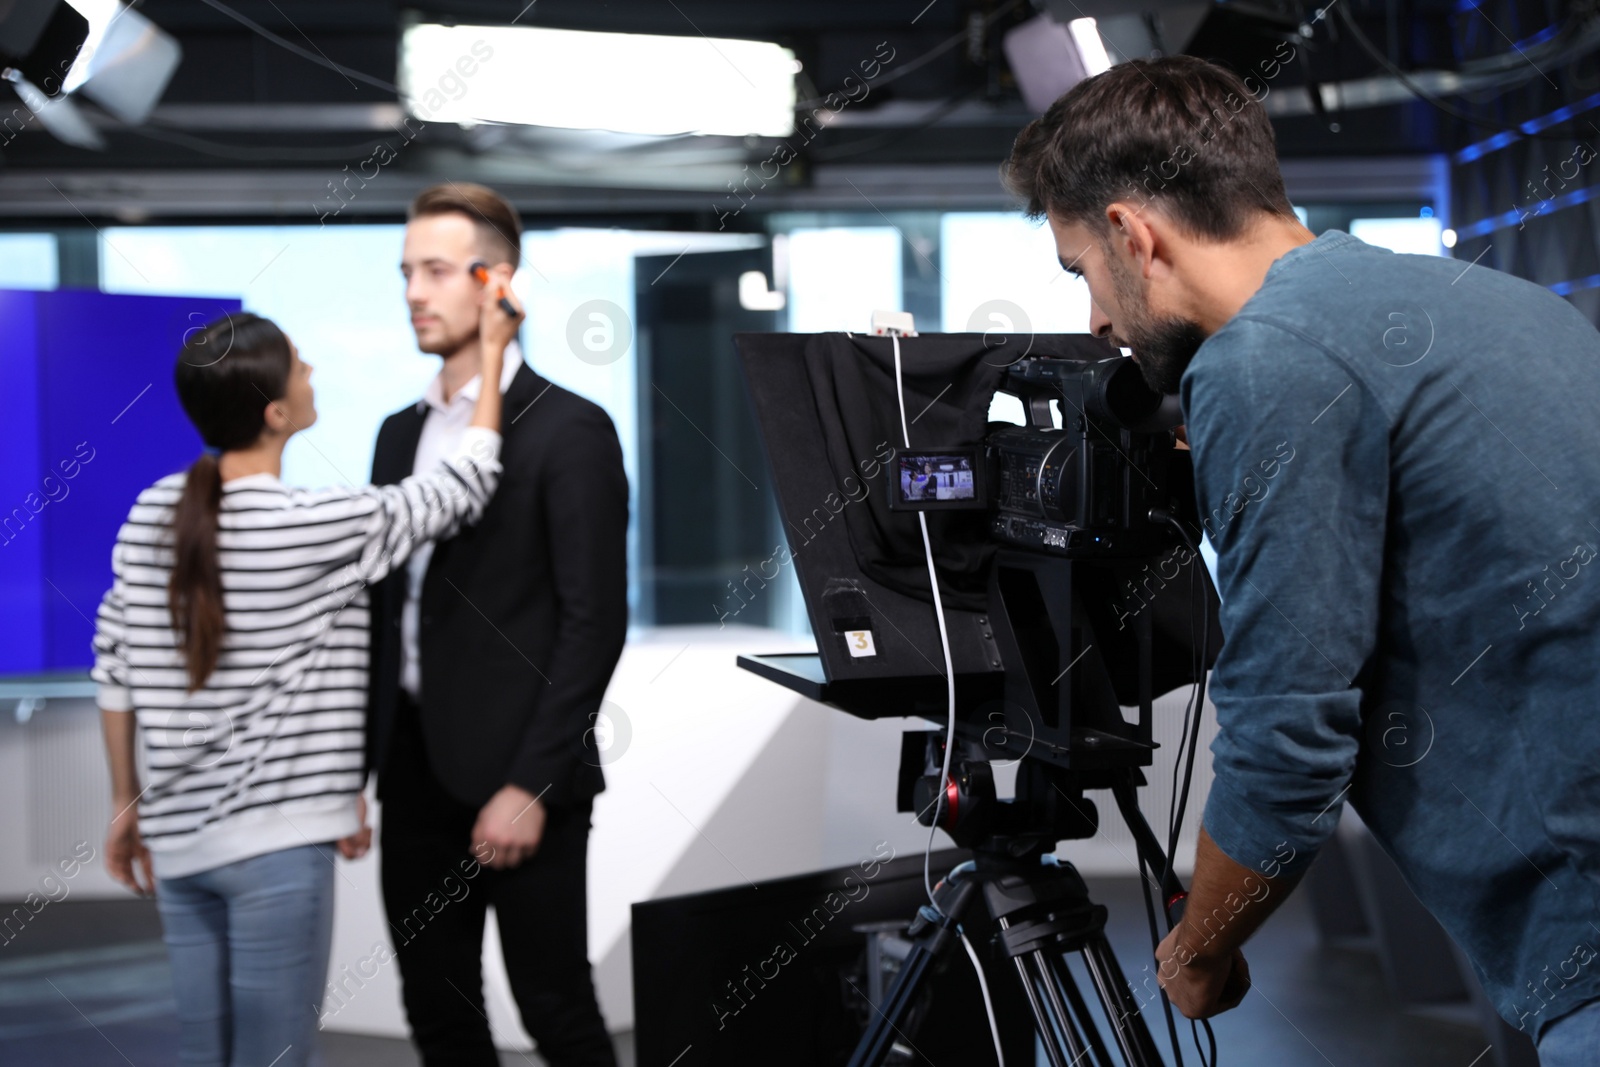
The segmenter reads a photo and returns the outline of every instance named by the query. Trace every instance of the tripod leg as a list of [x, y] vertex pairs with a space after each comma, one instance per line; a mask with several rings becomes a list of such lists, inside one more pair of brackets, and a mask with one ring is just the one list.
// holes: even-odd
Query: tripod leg
[[1028, 964], [1028, 957], [1020, 956], [1012, 958], [1035, 1021], [1035, 1027], [1052, 1067], [1080, 1067], [1084, 1051], [1077, 1034], [1071, 1027], [1071, 1020], [1062, 1015], [1059, 1019], [1052, 1018], [1049, 1010], [1039, 996], [1040, 987], [1049, 988], [1049, 974], [1041, 975], [1037, 982]]
[[1065, 957], [1058, 955], [1049, 959], [1050, 966], [1074, 1016], [1079, 1020], [1087, 1042], [1094, 1054], [1094, 1062], [1100, 1067], [1113, 1067], [1113, 1062], [1098, 1027], [1090, 1013], [1075, 979], [1068, 966]]
[[1162, 1060], [1109, 943], [1101, 936], [1090, 939], [1083, 947], [1083, 955], [1103, 1007], [1112, 1024], [1115, 1037], [1129, 1067], [1161, 1067]]
[[1046, 996], [1054, 1013], [1063, 1021], [1063, 1031], [1070, 1035], [1069, 1042], [1074, 1053], [1074, 1067], [1081, 1064], [1083, 1056], [1087, 1054], [1085, 1047], [1074, 1025], [1074, 1018], [1067, 1002], [1063, 997], [1063, 990], [1058, 978], [1050, 964], [1051, 960], [1042, 951], [1036, 950], [1033, 954], [1037, 962], [1044, 984]]
[[905, 1036], [901, 1029], [923, 983], [940, 957], [946, 953], [957, 937], [956, 928], [977, 894], [976, 885], [970, 882], [958, 882], [947, 886], [937, 896], [943, 912], [918, 935], [886, 997], [882, 1008], [875, 1008], [876, 1014], [857, 1045], [849, 1062], [849, 1067], [880, 1067], [894, 1042], [896, 1035]]
[[862, 1037], [850, 1061], [850, 1067], [878, 1067], [884, 1060], [898, 1035], [904, 1036], [900, 1029], [932, 964], [937, 961], [935, 955], [918, 945], [909, 953], [885, 999], [883, 1007], [877, 1010], [876, 1015]]

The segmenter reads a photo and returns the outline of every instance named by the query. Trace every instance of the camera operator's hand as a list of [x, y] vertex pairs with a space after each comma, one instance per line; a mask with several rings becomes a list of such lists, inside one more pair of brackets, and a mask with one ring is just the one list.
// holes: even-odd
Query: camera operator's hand
[[1230, 1010], [1239, 1004], [1250, 987], [1249, 968], [1242, 953], [1236, 949], [1225, 955], [1200, 955], [1193, 947], [1204, 944], [1204, 938], [1193, 935], [1181, 920], [1159, 945], [1156, 954], [1158, 965], [1158, 981], [1172, 1003], [1186, 1017], [1192, 1019], [1206, 1018]]

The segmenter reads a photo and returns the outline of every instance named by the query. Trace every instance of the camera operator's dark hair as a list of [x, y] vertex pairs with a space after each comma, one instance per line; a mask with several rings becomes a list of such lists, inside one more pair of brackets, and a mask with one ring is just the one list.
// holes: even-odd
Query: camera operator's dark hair
[[1259, 212], [1294, 217], [1276, 158], [1274, 133], [1263, 108], [1241, 80], [1223, 68], [1192, 56], [1127, 61], [1076, 85], [1020, 132], [1001, 174], [1008, 189], [1025, 201], [1028, 217], [1043, 218], [1047, 212], [1064, 221], [1082, 223], [1101, 236], [1108, 230], [1103, 209], [1115, 200], [1132, 198], [1160, 206], [1174, 221], [1196, 236], [1222, 240], [1238, 236]]
[[[285, 397], [293, 357], [288, 339], [273, 322], [250, 313], [232, 313], [188, 334], [175, 366], [174, 379], [180, 403], [206, 445], [224, 450], [244, 448], [254, 443], [265, 429], [265, 405]], [[168, 587], [168, 608], [185, 666], [191, 693], [203, 686], [219, 660], [226, 627], [217, 537], [222, 485], [218, 457], [205, 452], [191, 464], [172, 520], [173, 566]]]

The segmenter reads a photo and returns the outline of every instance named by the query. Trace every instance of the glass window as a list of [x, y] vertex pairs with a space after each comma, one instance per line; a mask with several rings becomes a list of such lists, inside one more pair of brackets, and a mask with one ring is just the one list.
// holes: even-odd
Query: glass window
[[1356, 218], [1351, 220], [1348, 231], [1351, 235], [1371, 244], [1389, 249], [1395, 252], [1444, 256], [1445, 251], [1442, 239], [1442, 221], [1435, 217], [1410, 217], [1406, 218]]
[[900, 230], [886, 226], [798, 228], [789, 231], [787, 245], [789, 332], [805, 333], [831, 331], [869, 332], [873, 311], [901, 311], [903, 304], [902, 279], [902, 244]]
[[[1016, 212], [946, 214], [941, 221], [942, 326], [945, 332], [1085, 333], [1089, 330], [1090, 300], [1087, 283], [1065, 272], [1060, 264], [1052, 232], [1044, 221], [1032, 221]], [[998, 392], [990, 406], [989, 420], [1024, 424], [1024, 411], [1020, 399]]]
[[11, 289], [50, 290], [58, 287], [58, 258], [56, 237], [51, 234], [27, 233], [0, 234], [0, 288]]
[[947, 332], [1085, 333], [1089, 327], [1090, 301], [1087, 284], [1061, 269], [1052, 233], [1046, 223], [1032, 221], [1015, 212], [996, 213], [948, 213], [941, 223], [942, 329]]
[[403, 226], [280, 226], [107, 228], [102, 235], [102, 288], [109, 292], [240, 297], [246, 310], [271, 318], [292, 338], [303, 359], [311, 364], [319, 419], [312, 427], [291, 439], [284, 456], [283, 477], [288, 484], [307, 487], [365, 483], [370, 477], [372, 450], [379, 425], [387, 415], [416, 400], [439, 368], [438, 359], [418, 352], [405, 309], [402, 278], [398, 270]]

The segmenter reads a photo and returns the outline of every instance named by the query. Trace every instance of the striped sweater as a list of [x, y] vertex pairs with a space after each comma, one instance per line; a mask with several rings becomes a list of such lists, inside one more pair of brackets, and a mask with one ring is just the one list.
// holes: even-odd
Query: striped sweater
[[476, 426], [465, 431], [456, 450], [431, 470], [393, 485], [311, 490], [289, 488], [268, 472], [223, 482], [217, 538], [227, 626], [217, 670], [191, 694], [166, 603], [172, 563], [171, 520], [187, 474], [172, 474], [140, 493], [112, 549], [113, 583], [98, 608], [92, 674], [102, 709], [136, 713], [144, 758], [138, 822], [159, 878], [176, 878], [289, 847], [335, 840], [358, 830], [357, 798], [363, 787], [369, 632], [368, 586], [403, 564], [418, 545], [450, 536], [465, 522], [476, 522], [500, 478], [500, 434]]

